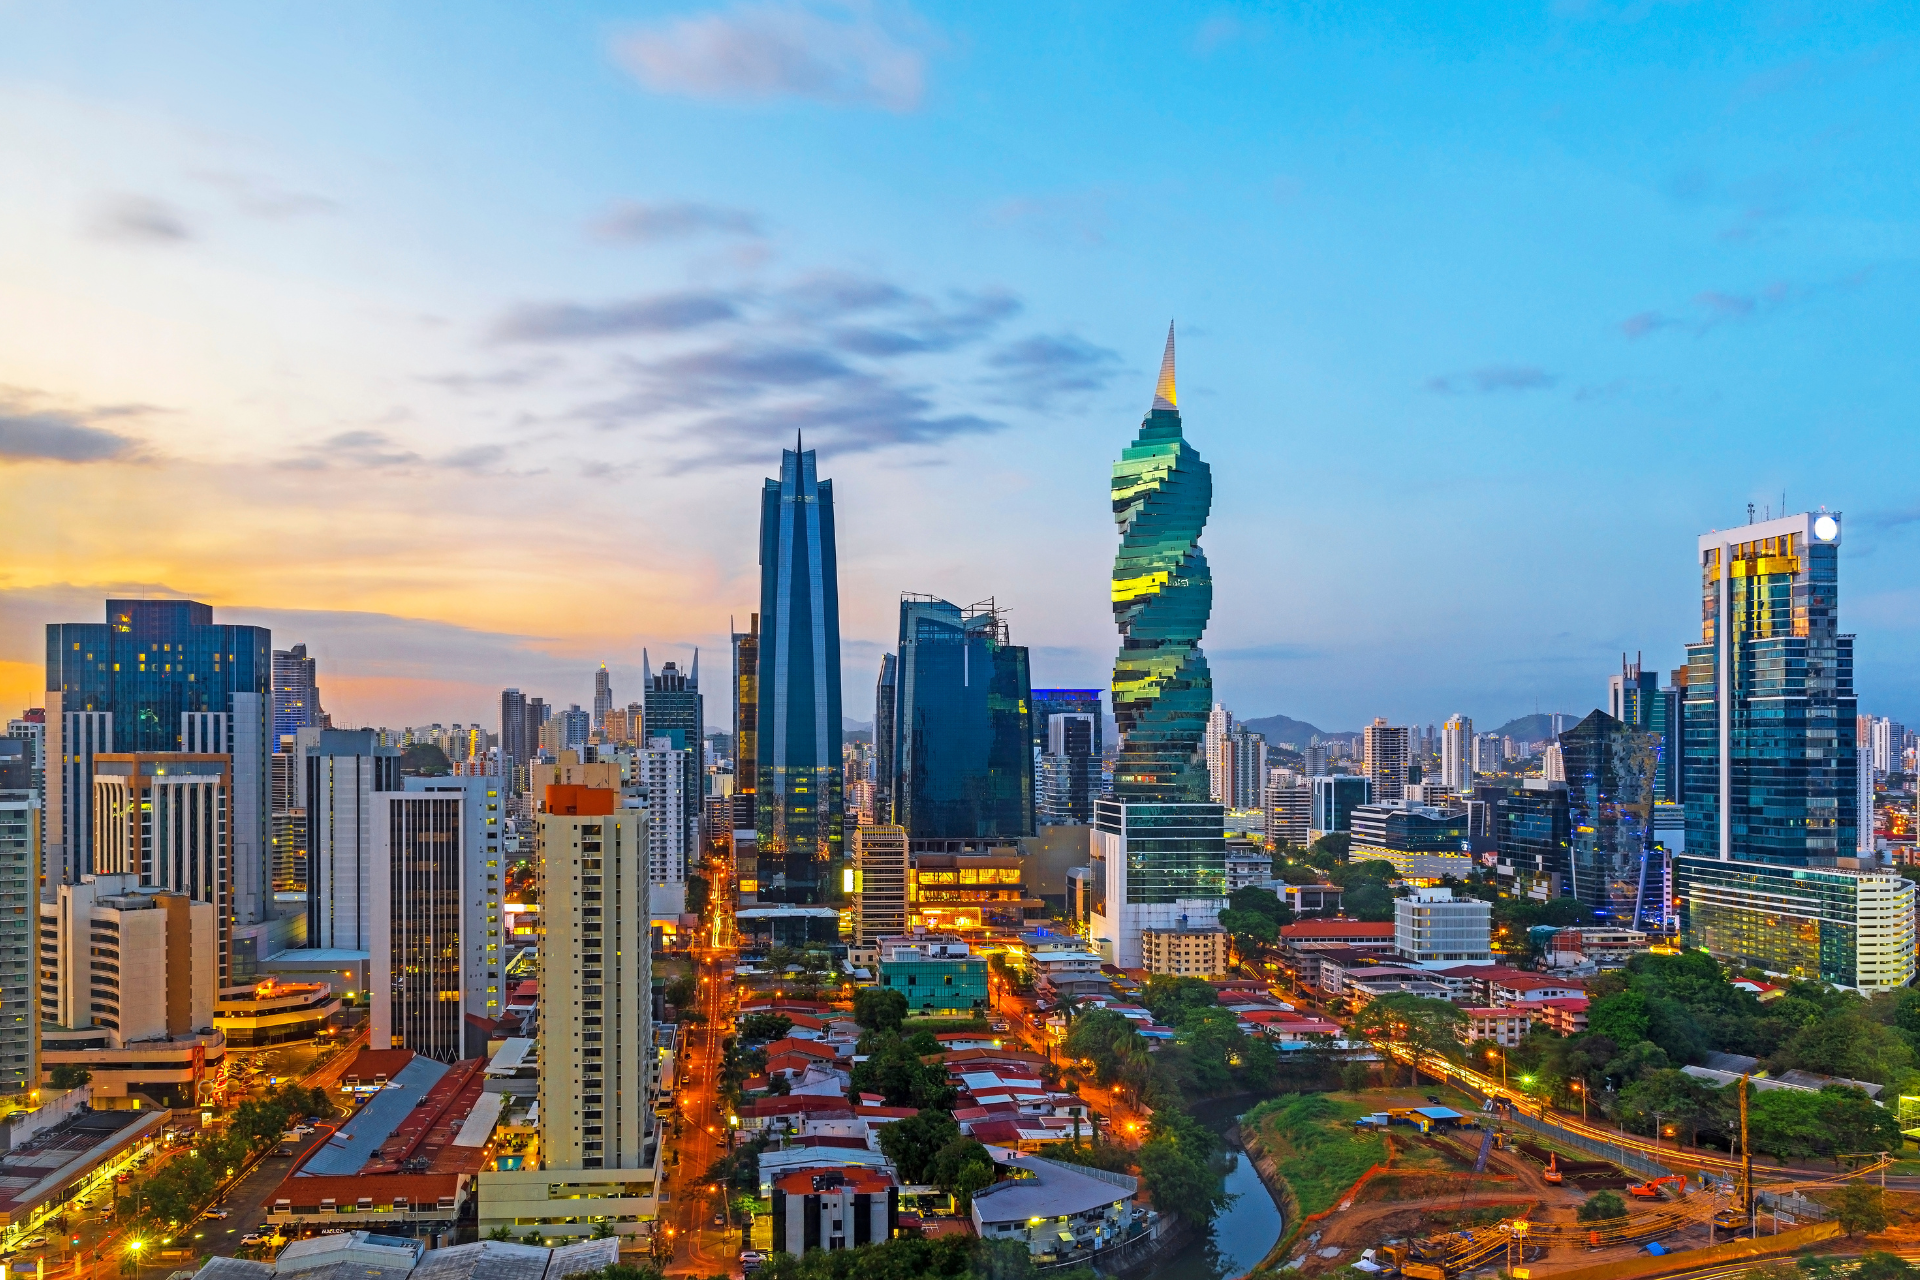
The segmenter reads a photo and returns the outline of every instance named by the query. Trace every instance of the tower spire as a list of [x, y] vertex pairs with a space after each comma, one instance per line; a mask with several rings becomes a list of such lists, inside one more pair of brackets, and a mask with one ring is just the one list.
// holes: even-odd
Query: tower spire
[[1175, 345], [1174, 326], [1171, 320], [1152, 406], [1152, 410], [1177, 410], [1177, 399], [1175, 373]]

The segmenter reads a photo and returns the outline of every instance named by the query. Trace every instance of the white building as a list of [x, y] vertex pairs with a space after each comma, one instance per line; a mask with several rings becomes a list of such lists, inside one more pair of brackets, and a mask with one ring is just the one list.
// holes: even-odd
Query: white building
[[1125, 1238], [1133, 1224], [1133, 1198], [1139, 1183], [1134, 1177], [1084, 1166], [1067, 1164], [998, 1147], [987, 1148], [995, 1163], [1013, 1174], [972, 1195], [970, 1212], [977, 1236], [984, 1240], [1020, 1240], [1035, 1259], [1061, 1260], [1103, 1248]]
[[1470, 717], [1456, 713], [1443, 724], [1440, 734], [1440, 783], [1461, 795], [1471, 792], [1473, 771], [1471, 757], [1473, 738], [1473, 723]]
[[[78, 884], [56, 886], [56, 900], [40, 904], [41, 1023], [74, 1031], [97, 1027], [105, 1032], [106, 1048], [117, 1049], [134, 1042], [186, 1037], [213, 1027], [218, 967], [217, 907], [172, 891], [142, 889], [134, 875], [90, 876]], [[48, 1036], [47, 1048], [63, 1038]]]
[[378, 744], [376, 731], [302, 728], [295, 737], [296, 806], [307, 814], [308, 830], [307, 942], [312, 947], [367, 952], [371, 942], [372, 808], [374, 791], [400, 791], [399, 749]]
[[1231, 768], [1229, 736], [1233, 726], [1233, 716], [1221, 704], [1215, 703], [1207, 719], [1203, 741], [1203, 747], [1209, 778], [1209, 798], [1218, 803], [1228, 804], [1227, 793], [1230, 786]]
[[1421, 888], [1395, 902], [1395, 953], [1410, 963], [1432, 967], [1493, 962], [1490, 941], [1491, 903], [1475, 898], [1455, 898], [1450, 888]]
[[1311, 786], [1306, 778], [1283, 769], [1269, 769], [1265, 795], [1266, 823], [1266, 838], [1276, 847], [1287, 844], [1303, 847], [1309, 843], [1312, 821], [1313, 795]]
[[[1088, 941], [1107, 961], [1125, 969], [1142, 967], [1141, 935], [1147, 929], [1190, 929], [1216, 925], [1219, 911], [1226, 907], [1226, 845], [1219, 806], [1209, 804], [1127, 801], [1108, 796], [1098, 800], [1090, 853], [1091, 907]], [[1169, 847], [1182, 850], [1169, 856]]]
[[[404, 781], [406, 792], [457, 793], [461, 804], [460, 916], [461, 1006], [464, 1014], [485, 1019], [499, 1018], [504, 1010], [502, 968], [512, 949], [502, 936], [503, 875], [501, 845], [508, 794], [506, 779], [497, 774], [442, 777], [406, 777]], [[482, 1038], [466, 1045], [465, 1057], [485, 1055], [484, 1033], [470, 1031]]]
[[686, 903], [686, 883], [690, 860], [689, 835], [698, 825], [687, 821], [688, 806], [686, 753], [673, 747], [671, 738], [650, 737], [634, 763], [646, 795], [648, 812], [647, 835], [651, 911], [677, 925]]

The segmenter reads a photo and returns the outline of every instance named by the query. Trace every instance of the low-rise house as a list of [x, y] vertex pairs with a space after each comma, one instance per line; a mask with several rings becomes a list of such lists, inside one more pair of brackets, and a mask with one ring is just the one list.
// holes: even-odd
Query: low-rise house
[[1524, 1040], [1532, 1025], [1532, 1014], [1522, 1007], [1506, 1007], [1469, 1006], [1461, 1010], [1466, 1019], [1456, 1028], [1456, 1034], [1462, 1044], [1491, 1041], [1507, 1048], [1516, 1047]]
[[1585, 1033], [1588, 1027], [1589, 1000], [1582, 996], [1516, 1002], [1506, 1008], [1527, 1013], [1535, 1024], [1543, 1026], [1562, 1037]]
[[1002, 1147], [987, 1148], [1003, 1175], [998, 1182], [973, 1194], [970, 1211], [976, 1234], [984, 1240], [1022, 1240], [1033, 1258], [1040, 1261], [1067, 1261], [1122, 1242], [1134, 1229], [1134, 1196], [1139, 1186], [1136, 1178], [1089, 1167], [1066, 1164]]

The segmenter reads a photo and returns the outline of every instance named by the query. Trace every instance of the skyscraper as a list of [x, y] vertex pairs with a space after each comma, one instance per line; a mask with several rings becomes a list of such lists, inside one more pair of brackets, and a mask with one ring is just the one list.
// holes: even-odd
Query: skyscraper
[[95, 841], [91, 821], [94, 756], [100, 753], [173, 752], [229, 755], [232, 759], [230, 907], [234, 923], [249, 924], [265, 920], [270, 894], [272, 653], [270, 634], [266, 628], [213, 624], [211, 606], [186, 600], [108, 600], [105, 622], [47, 625], [47, 738], [46, 899], [58, 883], [75, 884], [88, 869]]
[[1654, 782], [1656, 800], [1663, 803], [1672, 801], [1671, 766], [1675, 740], [1673, 713], [1678, 703], [1671, 690], [1661, 690], [1657, 672], [1645, 669], [1639, 655], [1630, 663], [1622, 653], [1622, 673], [1609, 677], [1607, 713], [1630, 728], [1653, 734], [1659, 763]]
[[1363, 731], [1364, 753], [1363, 769], [1370, 781], [1373, 803], [1404, 799], [1410, 760], [1410, 729], [1405, 726], [1389, 726], [1384, 718], [1378, 717]]
[[1224, 807], [1244, 810], [1262, 808], [1265, 779], [1267, 775], [1267, 742], [1264, 734], [1237, 723], [1230, 729], [1222, 746], [1221, 759], [1226, 772], [1219, 798]]
[[1631, 725], [1597, 710], [1559, 736], [1558, 745], [1564, 767], [1571, 839], [1569, 892], [1599, 914], [1631, 928], [1640, 928], [1644, 919], [1658, 928], [1667, 915], [1661, 899], [1664, 882], [1663, 861], [1653, 850], [1653, 809], [1659, 766], [1660, 735]]
[[38, 1087], [37, 1032], [39, 1024], [36, 971], [38, 914], [36, 886], [40, 866], [41, 810], [33, 788], [10, 785], [25, 780], [15, 777], [0, 781], [0, 903], [0, 957], [0, 1093], [21, 1094]]
[[880, 671], [876, 683], [875, 698], [873, 774], [874, 797], [873, 806], [875, 824], [893, 823], [894, 764], [897, 747], [897, 654], [882, 654]]
[[893, 775], [894, 819], [914, 839], [1011, 840], [1035, 831], [1027, 649], [1011, 645], [1007, 624], [991, 600], [963, 609], [936, 597], [907, 594], [900, 601], [896, 734]]
[[[459, 1005], [463, 1013], [460, 1057], [478, 1056], [486, 1053], [486, 1024], [474, 1021], [499, 1018], [503, 1007], [501, 969], [513, 950], [509, 942], [502, 955], [501, 917], [504, 892], [501, 845], [506, 796], [500, 774], [473, 774], [444, 777], [409, 776], [400, 780], [409, 799], [421, 793], [459, 802], [458, 899]], [[387, 903], [395, 940], [410, 932], [417, 938], [431, 919], [444, 934], [444, 917], [428, 915], [425, 904], [398, 905]], [[386, 803], [389, 824], [398, 820], [398, 812], [391, 807], [392, 792], [374, 796], [376, 810]], [[411, 1040], [405, 1046], [426, 1052]], [[401, 953], [389, 951], [397, 963]], [[376, 980], [374, 990], [383, 990]]]
[[1100, 758], [1094, 749], [1098, 738], [1098, 715], [1081, 712], [1056, 712], [1048, 718], [1046, 745], [1041, 760], [1039, 797], [1037, 801], [1040, 822], [1047, 825], [1086, 824], [1092, 821], [1093, 805], [1100, 792]]
[[306, 644], [296, 644], [288, 650], [273, 650], [272, 655], [272, 736], [269, 746], [276, 751], [283, 738], [291, 737], [301, 728], [327, 724], [328, 719], [322, 708], [317, 677], [317, 661], [307, 655]]
[[1198, 540], [1211, 506], [1211, 471], [1185, 440], [1177, 400], [1173, 332], [1170, 328], [1154, 399], [1134, 441], [1112, 469], [1113, 512], [1122, 537], [1112, 573], [1113, 610], [1122, 641], [1112, 677], [1113, 708], [1120, 736], [1112, 793], [1097, 802], [1091, 855], [1092, 941], [1111, 961], [1127, 968], [1141, 965], [1141, 933], [1146, 930], [1212, 925], [1226, 901], [1226, 856], [1223, 807], [1210, 799], [1202, 741], [1212, 697], [1211, 677], [1199, 644], [1210, 610], [1213, 582]]
[[[699, 829], [705, 774], [702, 762], [704, 747], [704, 700], [699, 688], [699, 656], [696, 648], [690, 671], [682, 672], [671, 660], [657, 673], [653, 672], [647, 651], [643, 649], [643, 679], [644, 723], [647, 746], [651, 748], [656, 740], [665, 739], [679, 752], [682, 772], [680, 813], [681, 834], [679, 846], [682, 860], [699, 847]], [[649, 822], [662, 821], [657, 813]]]
[[783, 452], [779, 479], [766, 479], [762, 495], [760, 542], [762, 633], [759, 694], [756, 821], [760, 895], [766, 901], [819, 902], [841, 860], [843, 812], [841, 762], [843, 719], [840, 677], [840, 640], [832, 481], [818, 479], [816, 455], [798, 447]]
[[1471, 749], [1473, 740], [1473, 726], [1471, 718], [1457, 713], [1446, 721], [1440, 731], [1440, 783], [1461, 795], [1467, 795], [1472, 789]]
[[1210, 799], [1232, 807], [1230, 794], [1230, 763], [1226, 758], [1228, 739], [1234, 724], [1233, 715], [1216, 701], [1208, 715], [1203, 738], [1203, 747], [1208, 773], [1208, 791]]
[[369, 861], [369, 1044], [372, 1049], [403, 1048], [447, 1063], [463, 1057], [463, 944], [461, 911], [464, 829], [462, 796], [455, 791], [406, 791], [378, 792], [371, 797], [369, 831], [373, 854]]
[[613, 697], [609, 672], [603, 663], [594, 674], [595, 689], [592, 713], [592, 728], [596, 731], [604, 729], [607, 713], [613, 708]]
[[371, 836], [375, 792], [401, 791], [398, 748], [379, 745], [375, 730], [334, 730], [309, 727], [296, 735], [294, 764], [300, 789], [296, 807], [306, 812], [308, 860], [307, 937], [310, 947], [367, 950], [371, 944], [374, 847]]
[[1704, 534], [1696, 544], [1703, 608], [1703, 640], [1689, 645], [1682, 723], [1687, 852], [1673, 861], [1685, 943], [1746, 966], [1870, 991], [1905, 984], [1914, 977], [1913, 884], [1857, 856], [1860, 823], [1852, 636], [1838, 632], [1839, 516], [1819, 511]]

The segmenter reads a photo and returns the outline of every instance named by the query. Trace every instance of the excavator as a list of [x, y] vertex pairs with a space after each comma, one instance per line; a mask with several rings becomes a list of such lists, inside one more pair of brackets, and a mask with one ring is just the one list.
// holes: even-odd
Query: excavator
[[1564, 1173], [1557, 1168], [1557, 1153], [1550, 1153], [1549, 1164], [1543, 1173], [1543, 1180], [1550, 1184], [1559, 1185], [1564, 1182]]
[[1641, 1199], [1659, 1199], [1659, 1190], [1662, 1185], [1672, 1185], [1677, 1195], [1684, 1192], [1686, 1177], [1679, 1175], [1669, 1175], [1652, 1179], [1642, 1184], [1630, 1185], [1627, 1189], [1629, 1195]]

